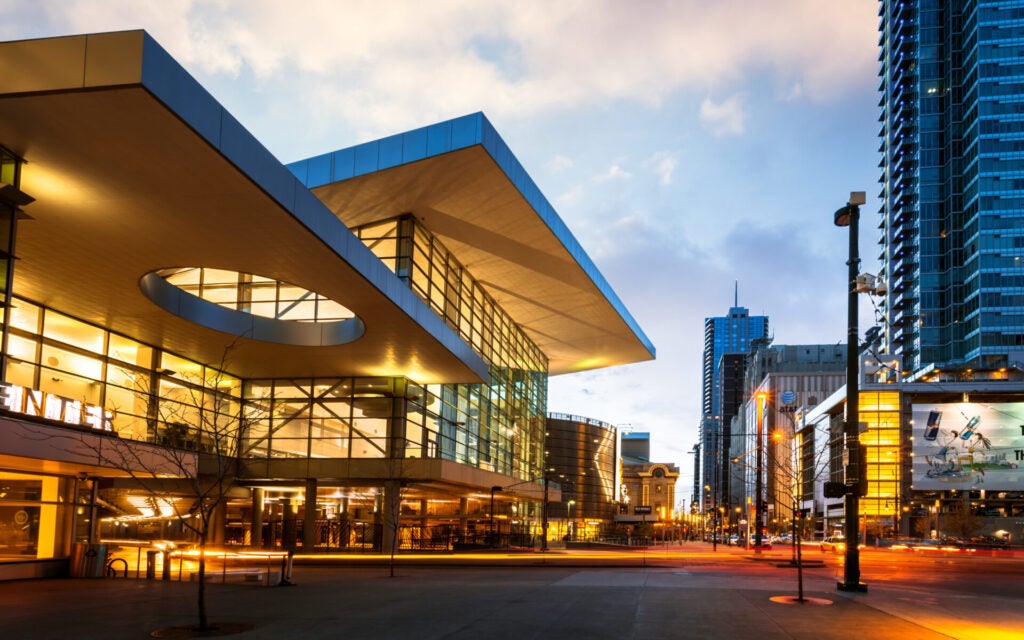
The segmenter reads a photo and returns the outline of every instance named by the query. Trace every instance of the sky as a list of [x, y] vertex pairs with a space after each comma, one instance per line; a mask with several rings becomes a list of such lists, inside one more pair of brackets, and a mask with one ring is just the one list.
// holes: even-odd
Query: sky
[[[769, 315], [775, 344], [834, 344], [846, 341], [848, 230], [833, 225], [833, 213], [856, 191], [867, 191], [859, 241], [863, 272], [877, 273], [879, 142], [877, 1], [873, 0], [516, 0], [305, 0], [300, 4], [267, 0], [0, 0], [0, 41], [142, 28], [146, 30], [284, 164], [478, 111], [487, 116], [658, 350], [654, 361], [554, 377], [549, 388], [548, 411], [588, 417], [651, 436], [652, 459], [681, 466], [680, 495], [688, 495], [701, 411], [701, 366], [704, 318], [725, 315], [737, 299], [753, 315]], [[871, 306], [860, 302], [861, 332], [874, 321]]]

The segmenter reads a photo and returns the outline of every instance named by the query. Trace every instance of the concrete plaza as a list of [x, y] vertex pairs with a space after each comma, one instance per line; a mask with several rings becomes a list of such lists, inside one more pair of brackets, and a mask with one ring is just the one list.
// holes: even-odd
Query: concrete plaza
[[[805, 594], [818, 604], [786, 604], [771, 598], [796, 595], [795, 570], [737, 553], [697, 553], [677, 562], [651, 555], [628, 562], [572, 561], [571, 556], [496, 558], [501, 566], [475, 566], [464, 562], [446, 565], [398, 564], [393, 578], [385, 561], [353, 567], [350, 563], [295, 566], [293, 585], [268, 587], [239, 581], [208, 585], [210, 621], [251, 625], [251, 629], [230, 637], [249, 639], [460, 639], [591, 639], [754, 638], [762, 640], [801, 638], [820, 640], [844, 638], [900, 639], [979, 638], [992, 639], [1020, 637], [1024, 622], [1020, 596], [999, 598], [925, 589], [910, 591], [873, 586], [867, 594], [839, 594], [835, 589], [836, 569], [828, 566], [805, 569]], [[0, 637], [14, 639], [130, 639], [150, 637], [152, 631], [195, 624], [196, 584], [186, 582], [111, 578], [34, 580], [0, 583]]]

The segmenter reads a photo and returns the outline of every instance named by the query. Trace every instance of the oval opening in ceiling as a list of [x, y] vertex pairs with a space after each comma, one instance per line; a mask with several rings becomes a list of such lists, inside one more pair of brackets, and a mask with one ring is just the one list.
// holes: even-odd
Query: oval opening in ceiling
[[145, 274], [140, 282], [140, 289], [151, 301], [171, 313], [202, 326], [233, 335], [274, 343], [305, 346], [329, 346], [349, 343], [361, 337], [365, 331], [364, 323], [343, 305], [320, 294], [271, 278], [228, 270], [196, 267], [162, 269]]

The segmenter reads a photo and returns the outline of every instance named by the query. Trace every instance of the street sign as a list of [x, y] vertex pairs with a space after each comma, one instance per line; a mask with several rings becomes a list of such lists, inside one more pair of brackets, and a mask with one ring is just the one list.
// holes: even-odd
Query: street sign
[[635, 505], [634, 508], [634, 515], [644, 515], [652, 513], [652, 507], [648, 505]]

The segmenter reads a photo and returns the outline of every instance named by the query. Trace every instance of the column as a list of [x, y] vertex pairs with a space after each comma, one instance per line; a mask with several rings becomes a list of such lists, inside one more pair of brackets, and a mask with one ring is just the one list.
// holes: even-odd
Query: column
[[339, 500], [339, 510], [338, 514], [339, 526], [339, 547], [343, 549], [348, 548], [351, 542], [350, 520], [348, 511], [349, 509], [349, 500], [346, 496]]
[[401, 499], [399, 482], [390, 480], [385, 483], [381, 513], [382, 517], [382, 545], [380, 549], [382, 553], [389, 553], [397, 549], [400, 518], [400, 503]]
[[461, 497], [459, 503], [459, 522], [458, 541], [465, 541], [467, 536], [468, 516], [468, 498], [464, 497]]
[[317, 487], [317, 478], [310, 478], [306, 480], [305, 495], [305, 501], [303, 513], [303, 523], [302, 552], [309, 553], [313, 551], [316, 543]]
[[208, 526], [207, 539], [211, 545], [223, 546], [226, 537], [227, 505], [226, 500], [222, 499], [216, 506], [210, 516], [210, 520]]
[[297, 543], [297, 508], [290, 497], [285, 497], [281, 499], [283, 512], [282, 517], [282, 548], [287, 551], [294, 551]]
[[428, 513], [429, 501], [426, 499], [421, 499], [419, 511], [420, 515], [420, 523], [419, 540], [420, 544], [417, 548], [422, 548], [424, 544], [427, 544], [430, 537], [430, 533], [428, 527]]
[[264, 502], [265, 491], [261, 488], [253, 488], [251, 493], [252, 495], [252, 514], [250, 528], [250, 547], [257, 549], [262, 548], [263, 542]]

